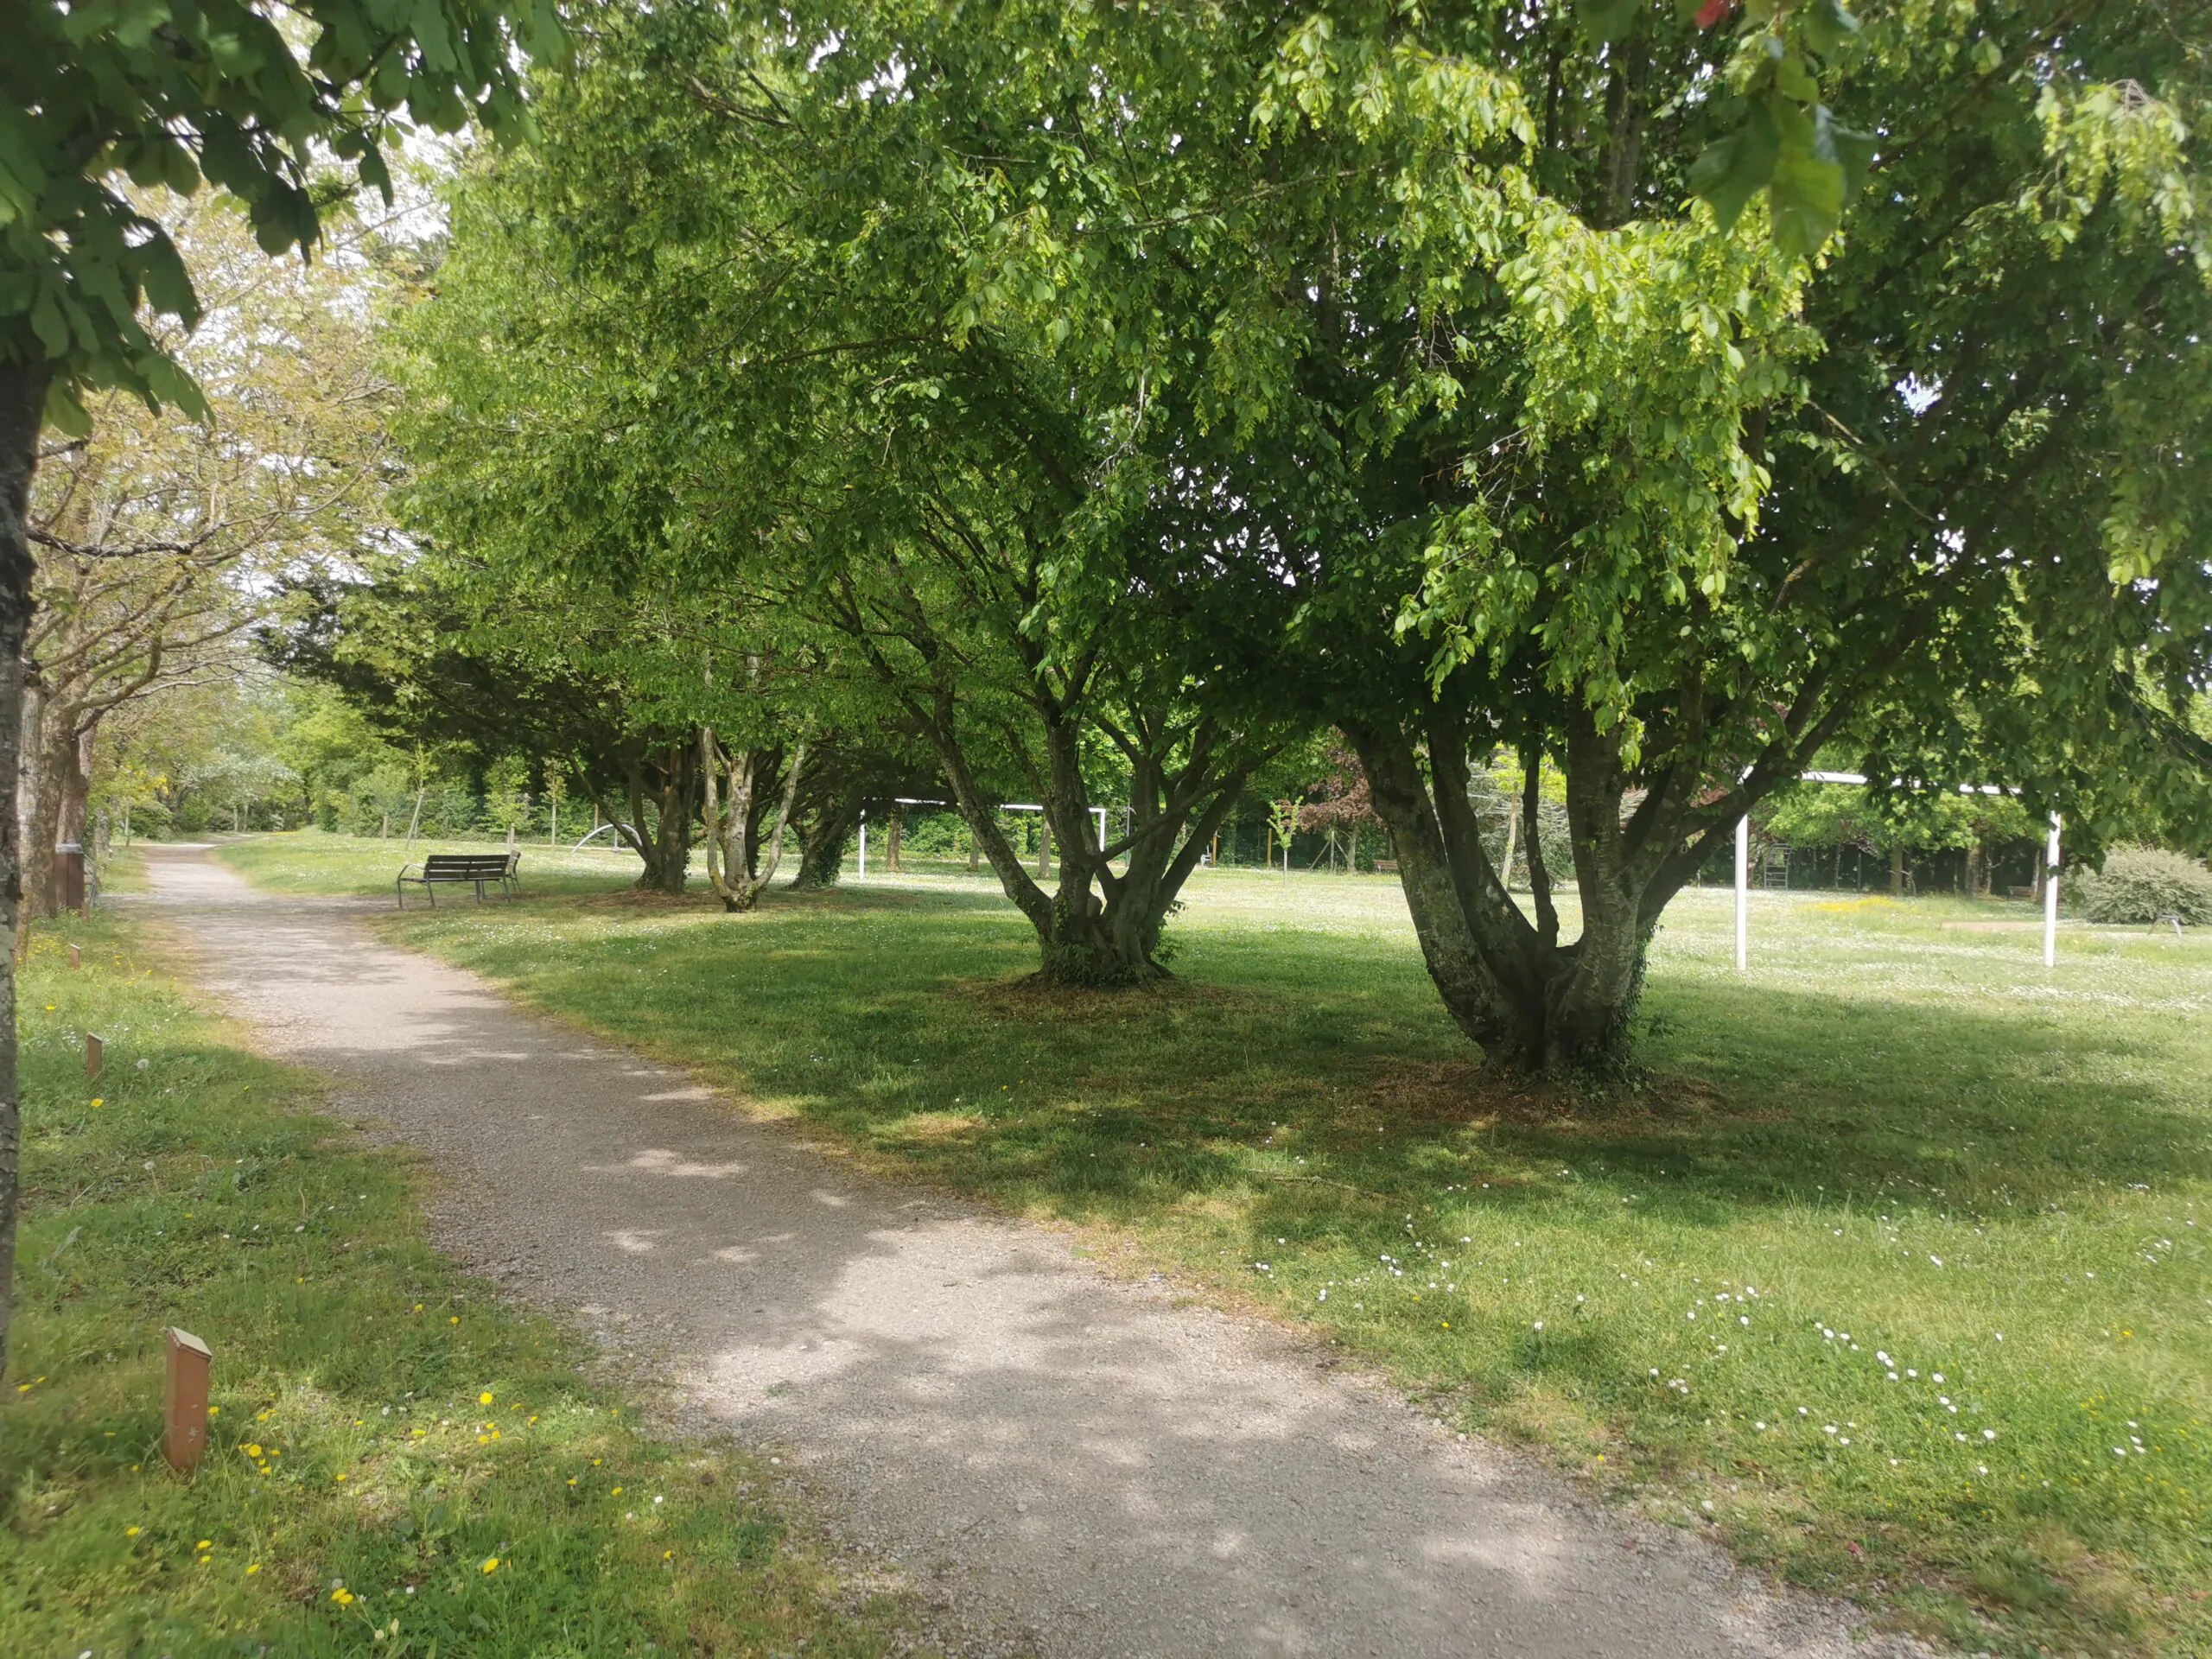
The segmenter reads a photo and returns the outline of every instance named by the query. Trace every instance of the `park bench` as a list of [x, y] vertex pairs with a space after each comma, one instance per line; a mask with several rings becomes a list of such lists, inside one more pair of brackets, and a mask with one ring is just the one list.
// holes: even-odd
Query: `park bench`
[[408, 874], [416, 868], [411, 863], [405, 867], [396, 880], [396, 899], [404, 910], [405, 885], [420, 885], [435, 908], [435, 886], [445, 884], [473, 885], [479, 902], [484, 899], [486, 885], [498, 883], [505, 897], [511, 899], [518, 884], [519, 853], [498, 852], [481, 854], [432, 854], [425, 857], [418, 874]]
[[1377, 858], [1372, 861], [1372, 870], [1377, 874], [1395, 874], [1398, 873], [1398, 861], [1394, 859], [1386, 859]]

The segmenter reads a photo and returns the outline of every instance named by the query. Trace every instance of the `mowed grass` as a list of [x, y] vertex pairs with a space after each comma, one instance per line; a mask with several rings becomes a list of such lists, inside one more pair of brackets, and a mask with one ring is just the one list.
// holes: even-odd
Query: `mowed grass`
[[[216, 844], [221, 859], [251, 874], [256, 884], [274, 892], [342, 894], [380, 899], [397, 908], [395, 879], [404, 865], [420, 866], [433, 853], [486, 853], [505, 850], [499, 837], [417, 839], [410, 845], [403, 840], [327, 835], [311, 830], [219, 841]], [[537, 895], [603, 891], [633, 882], [640, 864], [633, 853], [609, 846], [605, 837], [578, 852], [570, 842], [521, 842], [519, 871], [523, 891]], [[410, 883], [404, 891], [404, 904], [410, 908], [475, 902], [472, 891], [442, 885], [427, 899], [423, 887]]]
[[[315, 1079], [258, 1058], [189, 1001], [142, 925], [101, 918], [37, 933], [22, 980], [26, 1201], [10, 1363], [0, 1389], [0, 1651], [16, 1659], [124, 1655], [589, 1656], [884, 1652], [901, 1624], [896, 1605], [848, 1599], [776, 1477], [734, 1447], [664, 1440], [642, 1426], [639, 1402], [585, 1376], [589, 1346], [545, 1320], [508, 1311], [428, 1248], [414, 1195], [417, 1175], [398, 1154], [358, 1150], [315, 1113]], [[198, 1332], [215, 1351], [208, 1451], [189, 1479], [171, 1474], [160, 1453], [164, 1325]], [[81, 1058], [87, 1029], [107, 1039], [104, 1075], [87, 1085]], [[67, 940], [80, 945], [83, 968], [67, 968]]]
[[[1205, 872], [1174, 926], [1176, 983], [1157, 992], [1070, 995], [1028, 986], [1034, 945], [995, 889], [954, 875], [874, 880], [814, 899], [775, 894], [753, 915], [605, 891], [392, 917], [389, 936], [486, 972], [543, 1007], [722, 1082], [762, 1111], [798, 1116], [888, 1171], [1080, 1225], [1133, 1266], [1165, 1267], [1221, 1301], [1260, 1305], [1375, 1363], [1462, 1424], [1535, 1442], [1623, 1500], [1720, 1535], [1739, 1555], [1798, 1583], [1860, 1598], [1892, 1622], [2003, 1653], [2212, 1653], [2212, 939], [2067, 926], [2053, 971], [2024, 905], [1755, 894], [1751, 973], [1733, 973], [1728, 894], [1686, 893], [1659, 934], [1643, 1014], [1646, 1085], [1613, 1096], [1498, 1090], [1441, 1013], [1388, 879]], [[362, 850], [295, 837], [237, 845], [224, 855], [257, 877], [354, 881]]]

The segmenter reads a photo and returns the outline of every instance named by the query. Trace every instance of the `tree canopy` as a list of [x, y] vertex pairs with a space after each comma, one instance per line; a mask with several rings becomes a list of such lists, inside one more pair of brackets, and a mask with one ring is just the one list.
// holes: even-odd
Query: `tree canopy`
[[[1618, 1053], [1657, 916], [1752, 804], [1830, 751], [1903, 789], [1965, 778], [2012, 785], [2092, 837], [2147, 791], [2201, 813], [2206, 751], [2181, 717], [2212, 670], [2201, 452], [2208, 435], [2205, 54], [2164, 7], [2131, 4], [1834, 7], [1624, 5], [1131, 9], [849, 5], [767, 11], [699, 1], [580, 20], [578, 63], [546, 79], [544, 146], [480, 168], [464, 188], [419, 388], [435, 410], [417, 449], [450, 528], [578, 580], [728, 586], [825, 628], [930, 736], [965, 808], [966, 747], [986, 740], [1037, 780], [1062, 839], [1082, 836], [1087, 732], [1146, 780], [1166, 861], [1118, 948], [1085, 930], [1131, 879], [1086, 855], [1048, 899], [1009, 855], [992, 858], [1045, 945], [1139, 963], [1210, 816], [1275, 743], [1326, 724], [1351, 736], [1396, 848], [1430, 969], [1460, 1025], [1502, 1063], [1576, 1066]], [[1571, 870], [1532, 855], [1526, 909], [1484, 847], [1470, 777], [1498, 748], [1563, 779]], [[1530, 787], [1523, 855], [1544, 845]]]

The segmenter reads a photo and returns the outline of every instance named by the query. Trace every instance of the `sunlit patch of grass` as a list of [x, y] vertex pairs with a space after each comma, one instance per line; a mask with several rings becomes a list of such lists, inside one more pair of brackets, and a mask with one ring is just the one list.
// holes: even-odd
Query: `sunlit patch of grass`
[[2034, 933], [1946, 931], [1945, 922], [2032, 918], [2030, 906], [1934, 899], [1864, 906], [1819, 894], [1754, 894], [1751, 972], [1733, 972], [1729, 895], [1693, 890], [1668, 913], [1643, 1011], [1648, 1084], [1627, 1091], [1499, 1088], [1473, 1060], [1435, 1002], [1394, 885], [1371, 879], [1206, 872], [1176, 923], [1178, 982], [1145, 994], [1077, 996], [1021, 984], [1035, 959], [1024, 925], [984, 886], [950, 875], [858, 887], [732, 919], [705, 904], [645, 913], [557, 903], [394, 918], [391, 935], [493, 975], [547, 1007], [802, 1116], [883, 1168], [1084, 1227], [1112, 1254], [1294, 1321], [1380, 1366], [1460, 1422], [1540, 1444], [1624, 1501], [1724, 1536], [1741, 1555], [1796, 1581], [1878, 1603], [1894, 1620], [2003, 1653], [2198, 1651], [2212, 1642], [2212, 941], [2067, 925], [2051, 971]]
[[[849, 1605], [775, 1480], [732, 1446], [674, 1442], [643, 1427], [638, 1402], [582, 1376], [588, 1346], [546, 1321], [508, 1311], [428, 1248], [408, 1166], [396, 1154], [353, 1150], [311, 1111], [315, 1080], [256, 1057], [186, 999], [138, 927], [98, 917], [40, 933], [22, 979], [26, 1199], [10, 1362], [0, 1396], [0, 1653], [540, 1656], [804, 1650], [861, 1656], [889, 1647], [901, 1616], [891, 1603]], [[194, 1330], [216, 1354], [208, 1451], [191, 1478], [172, 1476], [161, 1457], [163, 1326]], [[85, 1030], [106, 1037], [106, 1070], [87, 1086], [80, 1066]], [[68, 969], [65, 939], [80, 944], [84, 968]]]
[[[429, 853], [486, 853], [505, 846], [497, 837], [420, 839], [355, 837], [305, 830], [259, 835], [221, 844], [221, 860], [269, 891], [296, 893], [342, 893], [397, 905], [394, 880], [407, 863], [418, 865]], [[521, 901], [556, 893], [602, 893], [634, 884], [641, 867], [636, 855], [602, 840], [579, 852], [568, 843], [519, 842]], [[404, 896], [409, 908], [476, 905], [473, 891], [456, 887], [442, 888], [429, 901], [419, 887], [409, 887]], [[507, 903], [497, 895], [486, 902]]]

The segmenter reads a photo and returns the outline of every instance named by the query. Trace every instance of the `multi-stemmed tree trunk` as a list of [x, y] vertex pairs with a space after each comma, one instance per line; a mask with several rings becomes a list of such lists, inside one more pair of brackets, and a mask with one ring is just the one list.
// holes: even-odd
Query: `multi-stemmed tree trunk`
[[635, 741], [624, 744], [621, 758], [631, 813], [627, 823], [610, 811], [619, 834], [638, 853], [645, 865], [636, 886], [642, 890], [678, 896], [685, 890], [691, 844], [692, 815], [699, 785], [696, 746], [690, 741], [649, 744]]
[[1134, 711], [1122, 720], [1096, 720], [1131, 764], [1130, 830], [1120, 839], [1100, 846], [1081, 764], [1081, 721], [1046, 698], [1042, 702], [1046, 767], [1039, 789], [1046, 832], [1056, 836], [1059, 864], [1058, 885], [1049, 894], [1027, 868], [1000, 822], [995, 803], [981, 790], [956, 729], [950, 693], [942, 696], [928, 728], [975, 845], [988, 860], [1007, 894], [1031, 922], [1040, 944], [1040, 974], [1047, 980], [1081, 985], [1128, 984], [1166, 976], [1157, 957], [1162, 930], [1183, 887], [1233, 804], [1255, 761], [1228, 745], [1210, 719], [1186, 729], [1157, 712]]
[[1768, 786], [1764, 773], [1733, 790], [1714, 790], [1685, 767], [1663, 771], [1640, 791], [1624, 757], [1620, 731], [1599, 732], [1586, 715], [1566, 721], [1565, 779], [1580, 919], [1579, 936], [1566, 941], [1537, 831], [1539, 756], [1528, 755], [1520, 840], [1525, 853], [1533, 916], [1516, 903], [1485, 850], [1468, 790], [1471, 734], [1465, 723], [1435, 709], [1419, 729], [1377, 726], [1348, 728], [1368, 777], [1374, 808], [1391, 833], [1416, 934], [1433, 980], [1452, 1018], [1497, 1068], [1523, 1073], [1607, 1071], [1624, 1062], [1650, 939], [1664, 906], [1728, 836], [1754, 792]]
[[809, 812], [799, 820], [800, 853], [791, 886], [794, 890], [824, 890], [836, 884], [841, 874], [842, 861], [859, 821], [861, 804], [857, 794], [847, 790], [818, 798]]
[[[704, 837], [709, 880], [728, 912], [739, 912], [753, 909], [779, 867], [785, 837], [804, 766], [807, 742], [803, 737], [797, 744], [786, 766], [765, 866], [759, 861], [760, 819], [767, 792], [759, 786], [765, 777], [772, 776], [776, 758], [771, 752], [747, 749], [726, 756], [709, 727], [702, 727], [699, 740], [699, 767], [702, 787]], [[720, 781], [726, 768], [731, 791], [726, 809], [721, 798]]]

